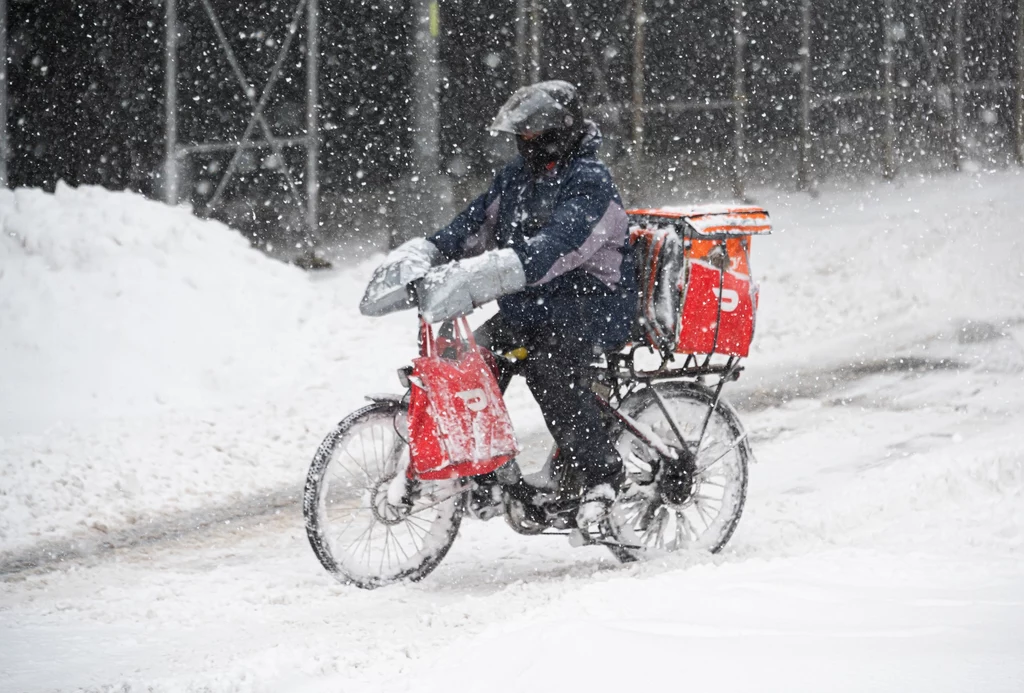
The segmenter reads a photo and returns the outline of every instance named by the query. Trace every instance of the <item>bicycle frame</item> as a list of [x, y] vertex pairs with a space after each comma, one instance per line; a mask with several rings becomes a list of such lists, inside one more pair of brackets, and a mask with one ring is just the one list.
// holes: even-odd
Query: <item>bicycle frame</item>
[[[731, 356], [723, 363], [712, 363], [712, 355], [707, 355], [701, 363], [695, 354], [686, 355], [682, 365], [674, 365], [678, 354], [665, 350], [657, 352], [661, 360], [660, 366], [651, 370], [636, 370], [636, 354], [642, 349], [654, 350], [643, 345], [634, 345], [625, 351], [607, 355], [607, 366], [596, 368], [596, 382], [608, 381], [611, 397], [607, 398], [598, 393], [599, 400], [607, 406], [612, 414], [626, 426], [628, 430], [648, 445], [660, 451], [659, 445], [618, 410], [610, 400], [620, 402], [640, 385], [649, 386], [662, 381], [679, 380], [703, 383], [705, 378], [714, 377], [718, 379], [713, 388], [713, 401], [706, 414], [695, 447], [700, 448], [713, 412], [719, 401], [725, 384], [738, 378], [743, 369], [739, 357]], [[678, 440], [683, 441], [682, 432], [656, 389], [652, 389], [655, 399]]]

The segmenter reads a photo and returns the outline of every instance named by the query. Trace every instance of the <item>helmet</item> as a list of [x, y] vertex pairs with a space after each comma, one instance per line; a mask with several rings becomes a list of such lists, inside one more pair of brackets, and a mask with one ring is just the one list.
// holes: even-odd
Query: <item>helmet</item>
[[575, 86], [565, 81], [551, 80], [522, 87], [515, 92], [500, 109], [490, 126], [491, 131], [507, 132], [516, 135], [517, 147], [529, 166], [536, 173], [551, 167], [574, 150], [584, 134], [584, 122], [581, 103]]
[[575, 85], [559, 80], [551, 80], [525, 86], [517, 90], [503, 105], [489, 127], [491, 131], [507, 132], [518, 135], [537, 136], [553, 130], [571, 129], [582, 133], [583, 123], [582, 109]]

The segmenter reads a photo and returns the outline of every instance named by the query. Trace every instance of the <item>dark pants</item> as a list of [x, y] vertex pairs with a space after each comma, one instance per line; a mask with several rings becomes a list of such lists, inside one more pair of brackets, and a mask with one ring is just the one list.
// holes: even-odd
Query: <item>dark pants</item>
[[[498, 355], [499, 383], [504, 392], [513, 374], [523, 375], [532, 394], [539, 405], [546, 423], [559, 449], [559, 460], [571, 470], [579, 483], [587, 488], [613, 479], [622, 467], [621, 458], [609, 438], [602, 414], [602, 407], [591, 388], [590, 366], [597, 356], [593, 344], [584, 344], [561, 335], [540, 331], [524, 334], [509, 328], [499, 313], [475, 332], [477, 343], [490, 349]], [[528, 353], [526, 360], [513, 363], [501, 358], [501, 354], [524, 347]]]

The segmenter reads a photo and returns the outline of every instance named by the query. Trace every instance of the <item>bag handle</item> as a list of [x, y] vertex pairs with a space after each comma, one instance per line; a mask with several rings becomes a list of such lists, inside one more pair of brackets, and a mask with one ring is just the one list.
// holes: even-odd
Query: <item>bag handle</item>
[[477, 347], [473, 333], [469, 326], [467, 318], [463, 316], [454, 322], [456, 337], [467, 343], [472, 351], [476, 351]]
[[436, 346], [434, 342], [433, 332], [429, 323], [421, 317], [418, 337], [420, 357], [430, 357], [436, 350]]
[[[426, 320], [420, 317], [419, 344], [420, 356], [429, 357], [437, 354], [437, 346], [432, 327]], [[468, 321], [464, 316], [452, 322], [456, 340], [467, 343], [470, 351], [477, 351], [477, 346], [473, 333], [469, 326]]]

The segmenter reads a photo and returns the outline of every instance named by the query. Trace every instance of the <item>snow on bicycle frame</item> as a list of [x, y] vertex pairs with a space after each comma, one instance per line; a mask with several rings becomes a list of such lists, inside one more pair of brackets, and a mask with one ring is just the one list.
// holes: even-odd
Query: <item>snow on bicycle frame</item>
[[638, 339], [666, 355], [685, 354], [689, 364], [697, 354], [706, 355], [705, 367], [714, 353], [738, 358], [747, 356], [754, 333], [759, 290], [750, 273], [750, 251], [752, 236], [770, 234], [771, 224], [767, 211], [755, 206], [704, 205], [695, 208], [629, 209], [630, 239], [637, 253], [641, 298]]

